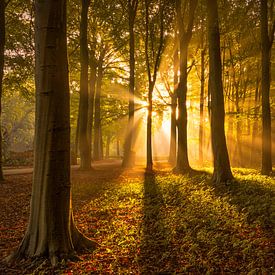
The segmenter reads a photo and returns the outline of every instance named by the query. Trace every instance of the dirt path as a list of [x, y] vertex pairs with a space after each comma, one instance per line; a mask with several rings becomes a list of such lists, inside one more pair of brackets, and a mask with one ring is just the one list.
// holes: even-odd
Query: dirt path
[[[20, 167], [16, 168], [10, 167], [4, 167], [3, 170], [4, 176], [9, 175], [19, 175], [32, 174], [33, 172], [33, 167]], [[92, 167], [96, 169], [104, 169], [110, 167], [119, 167], [121, 164], [121, 160], [105, 160], [101, 161], [97, 161], [92, 164]], [[79, 165], [72, 165], [71, 168], [73, 170], [77, 170], [79, 167]]]

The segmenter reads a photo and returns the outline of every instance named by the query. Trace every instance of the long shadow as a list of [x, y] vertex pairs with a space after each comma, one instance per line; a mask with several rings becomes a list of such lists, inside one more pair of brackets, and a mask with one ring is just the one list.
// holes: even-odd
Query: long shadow
[[163, 215], [165, 204], [161, 191], [156, 180], [156, 175], [153, 173], [146, 173], [144, 181], [144, 192], [143, 213], [142, 236], [140, 247], [140, 254], [138, 260], [141, 274], [171, 274], [177, 268], [177, 261], [172, 252], [171, 246], [172, 246], [170, 238], [171, 236], [169, 228], [167, 228]]
[[[209, 182], [209, 186], [214, 187], [215, 195], [222, 197], [229, 197], [229, 203], [236, 206], [239, 212], [246, 214], [246, 221], [248, 225], [254, 223], [261, 226], [262, 229], [270, 236], [275, 235], [275, 188], [274, 190], [275, 185], [269, 187], [255, 177], [255, 179], [251, 179], [237, 180], [228, 185], [219, 185]], [[275, 184], [275, 180], [271, 178], [264, 178], [263, 176], [262, 181], [269, 180], [273, 180]]]
[[77, 210], [84, 206], [84, 205], [88, 203], [94, 198], [98, 197], [112, 186], [116, 184], [116, 181], [120, 176], [123, 172], [123, 169], [119, 166], [102, 166], [94, 170], [88, 171], [83, 171], [77, 170], [72, 172], [72, 186], [73, 208]]

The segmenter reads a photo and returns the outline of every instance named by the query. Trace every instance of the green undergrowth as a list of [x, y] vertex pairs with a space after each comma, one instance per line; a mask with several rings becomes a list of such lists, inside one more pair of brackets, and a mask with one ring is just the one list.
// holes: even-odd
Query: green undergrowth
[[210, 181], [211, 176], [206, 172], [192, 177], [175, 175], [167, 171], [160, 171], [142, 176], [118, 174], [109, 181], [95, 182], [88, 179], [81, 181], [75, 182], [73, 191], [76, 203], [75, 219], [82, 232], [100, 244], [96, 251], [91, 254], [83, 254], [81, 262], [69, 264], [63, 274], [205, 274], [270, 274], [274, 273], [275, 183], [274, 178], [262, 176], [252, 170], [234, 169], [235, 181], [229, 185], [213, 185]]

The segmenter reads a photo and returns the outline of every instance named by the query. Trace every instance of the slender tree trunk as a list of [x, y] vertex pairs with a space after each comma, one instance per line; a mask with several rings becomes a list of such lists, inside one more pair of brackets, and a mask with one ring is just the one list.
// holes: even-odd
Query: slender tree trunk
[[[177, 122], [178, 130], [178, 150], [177, 157], [176, 172], [188, 172], [191, 168], [189, 164], [188, 154], [187, 139], [187, 108], [186, 104], [187, 94], [187, 49], [186, 44], [184, 48], [181, 44], [180, 57], [180, 69], [181, 73], [178, 88], [178, 118]], [[181, 42], [182, 44], [186, 42]]]
[[129, 28], [129, 44], [130, 64], [129, 62], [130, 67], [129, 90], [129, 113], [127, 133], [125, 142], [124, 147], [124, 153], [122, 165], [124, 167], [133, 167], [135, 162], [134, 157], [134, 152], [132, 152], [133, 141], [134, 131], [134, 113], [135, 105], [134, 101], [135, 83], [135, 41], [134, 26], [136, 14], [137, 4], [138, 6], [138, 0], [133, 0], [135, 1], [128, 0], [128, 12], [129, 20], [128, 18]]
[[[177, 93], [178, 107], [178, 117], [177, 121], [178, 133], [178, 144], [177, 161], [176, 166], [174, 170], [175, 172], [184, 173], [190, 171], [191, 169], [188, 158], [187, 137], [187, 109], [186, 105], [187, 93], [187, 80], [188, 74], [187, 69], [188, 53], [188, 49], [189, 45], [192, 35], [194, 16], [197, 5], [197, 0], [189, 0], [188, 23], [185, 31], [184, 24], [184, 17], [182, 10], [181, 0], [176, 0], [176, 9], [178, 29], [179, 33], [180, 45], [180, 75]], [[185, 9], [184, 13], [188, 13]]]
[[173, 71], [174, 79], [174, 90], [172, 95], [171, 96], [171, 120], [170, 139], [169, 164], [175, 165], [176, 163], [176, 147], [177, 127], [177, 119], [176, 115], [177, 105], [177, 93], [179, 78], [178, 79], [179, 62], [178, 43], [179, 45], [178, 37], [175, 31], [175, 36], [174, 47], [175, 45], [173, 60], [173, 67], [174, 73]]
[[35, 157], [30, 219], [28, 227], [23, 240], [15, 254], [9, 260], [27, 257], [32, 258], [42, 256], [49, 257], [53, 266], [62, 260], [75, 257], [75, 250], [95, 246], [92, 242], [84, 237], [75, 227], [72, 213], [71, 202], [70, 163], [70, 121], [69, 98], [69, 90], [66, 37], [66, 0], [47, 0], [43, 1], [35, 1], [36, 70], [36, 100]]
[[5, 2], [4, 0], [0, 0], [0, 182], [4, 181], [2, 162], [2, 157], [3, 159], [2, 152], [2, 93], [4, 69], [4, 59], [5, 39]]
[[116, 149], [117, 153], [117, 157], [120, 157], [120, 141], [118, 137], [117, 139], [117, 141], [116, 146], [117, 144], [116, 148], [117, 150]]
[[91, 169], [91, 153], [88, 138], [88, 111], [89, 105], [88, 82], [88, 67], [89, 63], [87, 35], [88, 19], [88, 11], [90, 0], [82, 0], [81, 16], [80, 29], [80, 60], [81, 64], [80, 81], [80, 90], [79, 113], [79, 140], [80, 162], [80, 169]]
[[211, 137], [214, 162], [214, 168], [213, 181], [217, 183], [224, 182], [232, 180], [233, 176], [231, 171], [225, 136], [224, 125], [224, 119], [225, 115], [224, 108], [224, 101], [222, 79], [222, 72], [220, 50], [220, 39], [218, 17], [218, 9], [216, 0], [207, 0], [208, 35], [209, 45], [209, 88], [211, 95]]
[[269, 175], [272, 171], [272, 154], [271, 131], [271, 122], [270, 99], [270, 67], [271, 49], [272, 43], [270, 40], [268, 30], [268, 11], [267, 0], [261, 0], [261, 9], [260, 13], [261, 17], [261, 43], [262, 65], [262, 80], [261, 84], [262, 90], [262, 147], [262, 174]]
[[75, 137], [74, 152], [74, 158], [72, 160], [72, 164], [78, 164], [77, 161], [79, 150], [78, 151], [79, 145], [79, 116], [78, 114], [76, 129]]
[[108, 159], [109, 159], [110, 155], [110, 145], [111, 139], [110, 135], [107, 135], [106, 144], [106, 151], [105, 158]]
[[93, 154], [94, 160], [101, 160], [102, 158], [102, 153], [101, 128], [101, 104], [100, 100], [101, 96], [101, 90], [103, 74], [102, 62], [101, 59], [98, 65], [98, 71], [96, 87], [95, 101], [95, 105], [94, 124], [94, 139]]
[[162, 3], [159, 8], [160, 9], [158, 17], [160, 26], [159, 33], [159, 40], [158, 45], [155, 45], [155, 34], [152, 30], [150, 26], [150, 18], [149, 13], [150, 1], [145, 0], [145, 11], [146, 15], [145, 22], [146, 29], [145, 44], [145, 55], [147, 70], [149, 88], [148, 93], [148, 102], [147, 125], [147, 160], [146, 169], [149, 173], [153, 168], [152, 145], [152, 104], [153, 104], [152, 100], [152, 96], [157, 77], [157, 74], [159, 69], [161, 56], [163, 51], [165, 42], [164, 35], [164, 17], [165, 3]]
[[[94, 61], [92, 60], [90, 63], [90, 81], [89, 98], [89, 102], [88, 121], [88, 143], [90, 148], [89, 149], [91, 153], [91, 157], [93, 152], [92, 147], [92, 136], [94, 117], [94, 103], [95, 99], [96, 81], [96, 65]], [[92, 51], [92, 56], [94, 53], [94, 51]]]
[[147, 120], [147, 163], [146, 168], [148, 171], [152, 170], [153, 166], [152, 149], [152, 95], [154, 87], [154, 83], [150, 82], [149, 85], [148, 97], [148, 101]]
[[205, 51], [203, 47], [203, 43], [202, 42], [201, 57], [201, 75], [200, 79], [201, 83], [200, 92], [200, 115], [199, 134], [199, 162], [202, 166], [203, 162], [203, 148], [204, 122], [204, 101], [205, 83]]
[[177, 120], [176, 116], [177, 104], [177, 100], [176, 91], [174, 91], [174, 93], [171, 97], [171, 121], [170, 138], [170, 142], [169, 159], [169, 163], [173, 165], [175, 165], [176, 161], [176, 146], [177, 128]]
[[258, 77], [257, 76], [256, 83], [255, 91], [254, 106], [254, 116], [252, 130], [251, 142], [250, 161], [250, 167], [255, 167], [256, 162], [255, 159], [255, 151], [257, 152], [258, 147], [256, 143], [256, 141], [258, 134], [258, 121], [259, 113], [258, 100], [259, 88], [260, 82]]

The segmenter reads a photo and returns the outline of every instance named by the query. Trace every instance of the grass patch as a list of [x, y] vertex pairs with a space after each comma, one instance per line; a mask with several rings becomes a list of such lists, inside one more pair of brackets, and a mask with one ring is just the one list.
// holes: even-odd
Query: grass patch
[[253, 274], [271, 274], [274, 270], [274, 257], [275, 185], [274, 178], [262, 176], [254, 171], [242, 169], [234, 170], [237, 181], [229, 186], [222, 185], [218, 186], [211, 184], [209, 175], [205, 174], [197, 175], [193, 177], [174, 175], [166, 171], [158, 171], [154, 174], [144, 175], [141, 170], [137, 173], [115, 171], [113, 177], [92, 180], [88, 178], [80, 180], [74, 180], [74, 192], [75, 200], [82, 201], [77, 203], [76, 221], [83, 232], [101, 245], [93, 254], [82, 255], [83, 261], [78, 263], [71, 263], [64, 273], [76, 272], [78, 274], [96, 273], [103, 274], [109, 273], [116, 274], [154, 274], [158, 273], [167, 274], [175, 273], [210, 274], [216, 273]]

